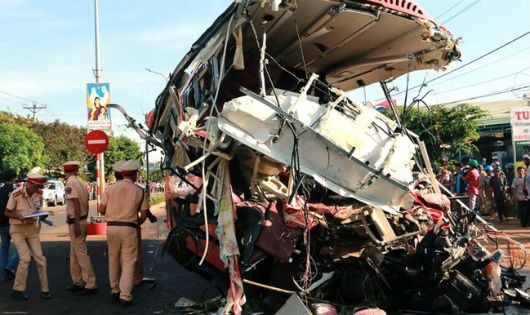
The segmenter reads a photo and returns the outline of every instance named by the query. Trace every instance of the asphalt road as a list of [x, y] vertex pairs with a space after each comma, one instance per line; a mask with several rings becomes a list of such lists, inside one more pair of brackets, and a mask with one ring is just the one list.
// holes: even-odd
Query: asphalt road
[[[64, 289], [71, 284], [69, 272], [69, 245], [68, 228], [65, 222], [65, 206], [46, 207], [45, 210], [53, 210], [55, 215], [48, 218], [55, 223], [54, 227], [43, 225], [41, 232], [42, 247], [48, 263], [48, 276], [52, 300], [40, 300], [39, 295], [40, 287], [34, 262], [30, 263], [27, 285], [27, 293], [31, 299], [27, 301], [13, 301], [10, 296], [12, 288], [12, 281], [6, 282], [0, 282], [0, 314], [156, 314], [181, 314], [173, 305], [179, 298], [185, 297], [195, 301], [213, 297], [218, 294], [204, 279], [186, 270], [179, 265], [168, 255], [161, 256], [160, 243], [164, 241], [168, 231], [164, 221], [165, 215], [163, 204], [151, 209], [158, 218], [158, 222], [154, 224], [147, 222], [143, 225], [143, 244], [145, 277], [152, 277], [156, 279], [156, 287], [148, 283], [134, 289], [134, 305], [126, 307], [122, 306], [111, 299], [108, 277], [108, 265], [107, 248], [105, 236], [88, 236], [88, 249], [95, 269], [99, 290], [96, 294], [89, 296], [79, 296]], [[95, 215], [95, 202], [91, 201], [91, 215]]]

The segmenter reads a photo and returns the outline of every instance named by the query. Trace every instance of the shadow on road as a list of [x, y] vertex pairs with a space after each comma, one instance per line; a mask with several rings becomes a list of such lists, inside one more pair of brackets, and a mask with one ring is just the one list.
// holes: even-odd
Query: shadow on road
[[88, 296], [79, 296], [64, 289], [71, 284], [69, 272], [69, 241], [47, 241], [42, 243], [43, 251], [48, 263], [48, 274], [50, 289], [52, 296], [52, 300], [40, 300], [39, 295], [40, 287], [34, 262], [30, 263], [27, 287], [28, 301], [13, 301], [10, 296], [13, 281], [0, 282], [0, 314], [149, 314], [179, 314], [172, 304], [181, 297], [185, 297], [195, 300], [210, 298], [217, 294], [206, 281], [196, 275], [189, 272], [179, 265], [169, 255], [161, 256], [160, 242], [155, 240], [143, 240], [145, 277], [156, 277], [157, 284], [153, 287], [148, 283], [134, 289], [134, 305], [125, 307], [111, 300], [108, 277], [108, 269], [107, 246], [105, 240], [93, 240], [88, 242], [88, 248], [96, 273], [99, 290], [96, 294]]

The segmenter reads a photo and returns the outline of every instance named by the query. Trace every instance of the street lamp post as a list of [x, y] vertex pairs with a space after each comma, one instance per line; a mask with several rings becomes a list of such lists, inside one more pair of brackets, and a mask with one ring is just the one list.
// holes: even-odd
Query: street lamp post
[[[98, 215], [100, 215], [101, 201], [101, 195], [105, 189], [105, 180], [104, 157], [104, 153], [96, 154], [96, 178], [97, 188], [97, 209]], [[95, 27], [95, 71], [94, 71], [96, 83], [100, 83], [101, 74], [100, 61], [99, 36], [99, 9], [98, 0], [94, 0]]]
[[168, 77], [161, 73], [157, 71], [155, 71], [149, 68], [145, 68], [146, 71], [162, 76], [166, 82], [170, 82], [169, 81]]

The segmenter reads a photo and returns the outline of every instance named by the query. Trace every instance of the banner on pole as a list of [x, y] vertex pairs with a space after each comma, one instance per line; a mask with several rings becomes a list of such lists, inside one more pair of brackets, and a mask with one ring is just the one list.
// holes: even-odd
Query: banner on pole
[[87, 130], [89, 132], [93, 130], [101, 130], [110, 136], [111, 130], [111, 123], [110, 112], [107, 107], [111, 100], [110, 87], [110, 83], [87, 83], [87, 93], [86, 97], [88, 118]]
[[511, 111], [511, 122], [513, 142], [517, 142], [530, 141], [530, 108], [526, 107], [519, 108], [513, 108]]
[[511, 109], [510, 116], [510, 121], [512, 133], [513, 159], [515, 165], [518, 160], [517, 155], [518, 150], [517, 149], [517, 145], [528, 145], [530, 142], [530, 108], [526, 107], [520, 107]]

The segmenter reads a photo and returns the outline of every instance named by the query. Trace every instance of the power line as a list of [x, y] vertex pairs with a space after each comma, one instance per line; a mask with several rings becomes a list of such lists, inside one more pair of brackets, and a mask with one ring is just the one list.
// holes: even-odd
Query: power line
[[424, 83], [426, 84], [435, 81], [452, 73], [463, 68], [480, 60], [503, 48], [526, 36], [526, 35], [530, 34], [530, 32], [527, 32], [494, 49], [469, 62], [463, 65], [443, 74]]
[[16, 101], [10, 98], [5, 98], [7, 97], [0, 96], [0, 99], [2, 99], [15, 103], [22, 105], [25, 104], [19, 101]]
[[31, 102], [31, 106], [24, 103], [18, 102], [16, 103], [22, 104], [23, 108], [29, 110], [33, 115], [33, 121], [36, 122], [36, 113], [42, 109], [46, 109], [48, 105], [44, 104], [40, 104], [36, 100], [32, 100], [13, 94], [6, 91], [0, 90], [0, 93], [11, 96], [11, 97], [15, 98], [29, 102]]
[[444, 21], [439, 24], [445, 24], [453, 19], [466, 11], [472, 7], [480, 2], [482, 0], [475, 0], [475, 1], [458, 12]]
[[458, 90], [464, 89], [480, 85], [509, 77], [514, 76], [522, 71], [526, 70], [526, 69], [530, 68], [530, 67], [527, 67], [522, 70], [512, 73], [502, 76], [487, 80], [463, 86], [459, 86], [459, 87], [444, 91], [440, 92], [436, 91], [436, 94], [442, 94], [452, 92]]
[[464, 1], [462, 0], [459, 1], [459, 2], [452, 6], [441, 14], [434, 19], [437, 20], [438, 20], [447, 13], [457, 6]]
[[478, 99], [486, 97], [498, 95], [512, 92], [525, 89], [530, 88], [530, 84], [526, 84], [528, 85], [518, 87], [516, 88], [511, 88], [503, 90], [500, 90], [486, 94], [481, 95], [462, 99], [446, 103], [441, 104], [443, 105], [448, 105], [471, 100]]
[[[468, 71], [452, 77], [452, 78], [447, 79], [432, 85], [432, 86], [436, 86], [441, 84], [466, 75], [470, 73], [472, 73], [479, 70], [483, 70], [484, 68], [492, 66], [497, 65], [497, 63], [504, 60], [526, 51], [530, 48], [530, 46], [528, 46], [523, 49], [503, 57], [495, 60], [485, 65], [472, 69]], [[526, 69], [529, 67], [525, 68]]]
[[2, 93], [10, 96], [16, 98], [26, 101], [31, 102], [35, 101], [34, 100], [26, 99], [28, 98], [21, 97], [5, 91], [1, 90], [0, 89], [0, 93]]
[[[426, 85], [432, 82], [444, 77], [457, 71], [484, 58], [501, 49], [530, 34], [530, 32], [527, 31], [527, 32], [521, 35], [490, 51], [482, 55], [463, 65], [452, 70], [432, 79], [425, 82], [421, 84], [415, 86], [407, 90], [412, 90]], [[391, 96], [394, 97], [405, 93], [405, 91], [401, 91]]]

